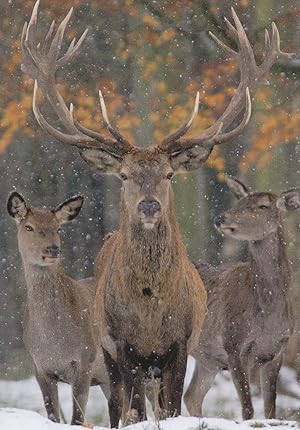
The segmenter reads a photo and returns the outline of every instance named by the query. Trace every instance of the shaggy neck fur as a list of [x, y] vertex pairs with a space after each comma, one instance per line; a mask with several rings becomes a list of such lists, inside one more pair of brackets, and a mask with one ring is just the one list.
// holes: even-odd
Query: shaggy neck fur
[[180, 268], [183, 256], [187, 255], [182, 241], [175, 213], [172, 195], [170, 191], [169, 205], [162, 217], [151, 230], [145, 229], [141, 222], [131, 222], [124, 200], [123, 195], [121, 198], [121, 219], [120, 228], [122, 247], [124, 251], [123, 260], [125, 265], [130, 273], [135, 279], [134, 285], [138, 285], [137, 289], [146, 286], [152, 289], [154, 293], [162, 287], [167, 281], [174, 282], [174, 277], [178, 276], [177, 272]]
[[284, 236], [281, 224], [276, 231], [260, 241], [253, 241], [250, 245], [250, 253], [251, 273], [258, 296], [259, 303], [262, 309], [267, 313], [274, 312], [274, 307], [279, 308], [286, 308], [288, 300], [288, 288], [290, 276], [289, 262], [286, 254]]

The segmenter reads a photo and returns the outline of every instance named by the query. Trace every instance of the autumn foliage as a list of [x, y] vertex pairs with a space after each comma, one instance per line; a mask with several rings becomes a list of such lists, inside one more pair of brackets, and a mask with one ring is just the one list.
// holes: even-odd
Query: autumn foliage
[[[216, 1], [204, 2], [205, 11], [197, 18], [196, 12], [201, 12], [195, 1], [164, 1], [160, 7], [154, 2], [124, 0], [102, 1], [68, 0], [64, 2], [56, 0], [42, 0], [42, 25], [49, 25], [52, 19], [59, 20], [73, 5], [75, 12], [67, 33], [69, 40], [80, 35], [85, 27], [89, 27], [89, 35], [85, 43], [84, 53], [65, 71], [60, 88], [67, 100], [74, 103], [76, 118], [86, 126], [92, 128], [102, 127], [96, 95], [99, 87], [103, 90], [110, 115], [117, 125], [128, 138], [144, 145], [158, 141], [185, 121], [191, 111], [196, 90], [200, 90], [201, 102], [198, 118], [192, 130], [193, 134], [209, 126], [224, 110], [235, 90], [238, 80], [238, 69], [234, 61], [218, 50], [205, 34], [205, 42], [211, 44], [201, 50], [201, 38], [195, 39], [193, 35], [202, 30], [213, 29], [214, 21], [219, 22], [221, 13], [225, 12], [225, 5], [220, 9]], [[37, 128], [31, 113], [32, 81], [20, 71], [22, 58], [20, 50], [20, 36], [25, 17], [28, 21], [34, 0], [16, 1], [3, 4], [2, 29], [0, 33], [3, 48], [0, 53], [1, 75], [5, 77], [1, 82], [0, 117], [0, 153], [7, 151], [15, 136], [22, 135], [28, 138], [37, 138], [42, 132]], [[244, 137], [247, 142], [246, 148], [237, 160], [237, 164], [242, 172], [247, 171], [254, 162], [260, 168], [268, 162], [277, 146], [295, 142], [299, 134], [300, 114], [294, 101], [285, 94], [293, 94], [294, 77], [288, 77], [275, 70], [268, 86], [258, 90], [252, 121]], [[226, 167], [226, 151], [216, 148], [207, 165], [222, 173]], [[257, 25], [255, 37], [258, 54], [261, 49], [263, 31]], [[250, 6], [248, 1], [240, 0], [239, 11], [242, 18]], [[286, 50], [294, 47], [284, 40]], [[49, 118], [56, 122], [49, 111]], [[182, 24], [185, 13], [186, 23]], [[146, 137], [141, 136], [140, 128]]]

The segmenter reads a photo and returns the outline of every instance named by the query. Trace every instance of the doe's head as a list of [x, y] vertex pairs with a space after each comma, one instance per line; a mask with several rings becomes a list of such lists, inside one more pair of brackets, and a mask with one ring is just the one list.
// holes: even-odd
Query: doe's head
[[64, 202], [55, 209], [45, 208], [30, 208], [23, 197], [18, 192], [14, 192], [8, 197], [7, 207], [8, 213], [16, 220], [18, 231], [18, 245], [23, 260], [30, 264], [38, 266], [49, 266], [58, 262], [60, 258], [61, 244], [59, 233], [59, 226], [74, 219], [79, 213], [83, 204], [83, 196], [72, 197]]
[[225, 178], [226, 183], [232, 193], [237, 199], [232, 207], [215, 218], [215, 225], [219, 232], [225, 235], [240, 240], [256, 241], [261, 240], [277, 230], [281, 222], [281, 216], [283, 211], [297, 209], [300, 207], [300, 189], [292, 189], [282, 193], [280, 196], [270, 192], [250, 192], [248, 188], [242, 182], [231, 176], [227, 175]]

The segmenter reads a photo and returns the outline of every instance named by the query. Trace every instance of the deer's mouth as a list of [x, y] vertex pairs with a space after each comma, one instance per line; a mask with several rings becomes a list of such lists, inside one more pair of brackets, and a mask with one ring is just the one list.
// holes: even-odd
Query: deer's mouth
[[236, 227], [232, 226], [222, 226], [222, 225], [218, 227], [219, 232], [222, 234], [227, 235], [231, 235], [235, 233], [236, 231]]
[[52, 262], [50, 263], [57, 261], [59, 259], [59, 255], [55, 256], [47, 255], [43, 255], [42, 257], [42, 261], [46, 263], [48, 262]]

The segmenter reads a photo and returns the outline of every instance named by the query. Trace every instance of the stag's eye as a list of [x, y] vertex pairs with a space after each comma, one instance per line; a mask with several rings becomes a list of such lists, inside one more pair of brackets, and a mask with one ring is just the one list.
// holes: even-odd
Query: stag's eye
[[124, 173], [120, 173], [120, 176], [123, 181], [127, 180], [128, 178], [128, 176]]
[[260, 209], [268, 209], [268, 206], [264, 205], [260, 205], [259, 208]]
[[58, 228], [57, 231], [58, 234], [62, 233], [61, 232], [61, 228]]
[[25, 228], [26, 230], [31, 232], [35, 230], [34, 229], [31, 225], [26, 225]]
[[167, 179], [170, 180], [171, 180], [174, 174], [173, 172], [169, 172], [167, 175]]

